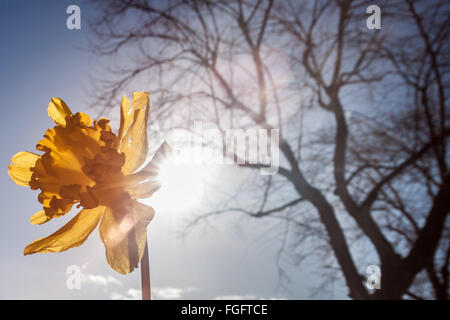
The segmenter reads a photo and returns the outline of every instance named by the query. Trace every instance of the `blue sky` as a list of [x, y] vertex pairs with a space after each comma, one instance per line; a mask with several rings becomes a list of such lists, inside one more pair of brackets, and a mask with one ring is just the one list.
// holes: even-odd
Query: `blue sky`
[[[47, 115], [47, 106], [51, 97], [58, 96], [65, 100], [73, 111], [83, 111], [96, 116], [96, 111], [89, 110], [86, 103], [90, 76], [94, 72], [99, 59], [83, 49], [91, 36], [85, 18], [96, 13], [88, 3], [77, 1], [23, 1], [1, 0], [0, 5], [0, 36], [2, 43], [0, 54], [1, 126], [2, 147], [0, 151], [0, 180], [2, 211], [2, 220], [0, 227], [0, 299], [118, 299], [139, 297], [140, 277], [139, 269], [126, 277], [115, 273], [107, 264], [97, 229], [84, 245], [59, 254], [39, 254], [23, 257], [23, 249], [29, 242], [52, 233], [69, 220], [68, 216], [41, 226], [34, 226], [29, 223], [30, 216], [41, 208], [37, 198], [38, 192], [15, 185], [8, 176], [7, 169], [11, 156], [20, 151], [34, 151], [34, 147], [46, 129], [54, 125]], [[181, 217], [174, 212], [158, 213], [149, 229], [151, 275], [155, 298], [200, 298], [209, 299], [221, 297], [244, 298], [309, 298], [309, 289], [317, 283], [309, 265], [292, 272], [292, 283], [289, 290], [276, 290], [278, 277], [274, 256], [279, 244], [261, 240], [263, 235], [268, 233], [266, 222], [248, 219], [243, 222], [232, 215], [215, 219], [212, 227], [197, 228], [186, 239], [181, 239], [175, 232], [183, 227]], [[82, 30], [67, 30], [66, 25], [66, 7], [77, 3], [81, 8]], [[66, 268], [71, 265], [82, 267], [83, 279], [81, 290], [69, 290], [66, 285]], [[334, 297], [343, 297], [344, 290], [337, 288]]]

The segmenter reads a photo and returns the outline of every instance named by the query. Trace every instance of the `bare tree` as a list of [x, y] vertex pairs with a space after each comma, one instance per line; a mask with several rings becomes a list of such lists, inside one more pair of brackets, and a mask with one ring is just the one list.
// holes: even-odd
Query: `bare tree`
[[[378, 1], [382, 11], [382, 30], [366, 29], [368, 1], [274, 1], [270, 0], [198, 1], [181, 0], [167, 1], [97, 1], [102, 14], [91, 24], [97, 36], [93, 45], [94, 52], [109, 57], [109, 72], [96, 79], [97, 105], [106, 110], [128, 86], [144, 81], [153, 98], [153, 118], [160, 120], [158, 130], [174, 127], [189, 128], [194, 120], [211, 121], [222, 131], [226, 128], [276, 128], [280, 130], [280, 151], [282, 159], [278, 174], [268, 178], [255, 174], [250, 184], [241, 186], [240, 193], [253, 200], [246, 206], [224, 207], [197, 217], [195, 222], [221, 213], [240, 212], [251, 217], [286, 221], [286, 228], [279, 229], [281, 252], [288, 252], [298, 262], [312, 254], [320, 258], [327, 281], [343, 278], [353, 299], [448, 298], [450, 239], [448, 216], [450, 205], [449, 141], [450, 119], [448, 110], [449, 50], [449, 4], [445, 1]], [[364, 274], [368, 257], [375, 257], [381, 268], [381, 289], [373, 292], [366, 287]], [[259, 169], [258, 165], [242, 164], [242, 170]]]

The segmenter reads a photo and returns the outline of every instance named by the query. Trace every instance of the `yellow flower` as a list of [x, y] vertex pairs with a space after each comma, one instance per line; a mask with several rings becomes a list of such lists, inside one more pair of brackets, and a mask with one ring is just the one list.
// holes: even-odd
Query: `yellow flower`
[[140, 170], [136, 172], [145, 162], [148, 150], [147, 135], [147, 122], [149, 110], [149, 95], [145, 92], [134, 92], [132, 99], [132, 108], [128, 99], [124, 96], [121, 103], [121, 113], [120, 128], [117, 135], [112, 132], [107, 119], [101, 119], [92, 123], [89, 115], [82, 113], [73, 114], [66, 104], [60, 98], [52, 98], [47, 112], [57, 125], [52, 129], [47, 130], [42, 140], [38, 142], [36, 149], [45, 152], [41, 155], [29, 152], [20, 152], [12, 157], [8, 172], [12, 180], [22, 186], [28, 186], [34, 190], [41, 189], [38, 199], [44, 208], [29, 219], [32, 224], [42, 224], [52, 219], [66, 214], [76, 205], [84, 208], [59, 230], [47, 237], [33, 241], [24, 250], [25, 255], [41, 252], [60, 252], [81, 245], [100, 222], [99, 231], [106, 250], [106, 258], [111, 267], [118, 272], [124, 274], [131, 272], [138, 264], [142, 257], [146, 243], [146, 229], [154, 214], [154, 209], [135, 200], [149, 197], [160, 187], [155, 178], [161, 160], [169, 150], [168, 144], [163, 143], [151, 161]]

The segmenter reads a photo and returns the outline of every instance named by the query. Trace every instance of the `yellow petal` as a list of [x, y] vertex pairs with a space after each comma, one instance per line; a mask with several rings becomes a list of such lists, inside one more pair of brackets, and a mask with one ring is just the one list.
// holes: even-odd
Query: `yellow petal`
[[38, 160], [40, 156], [36, 154], [29, 152], [20, 152], [16, 154], [11, 158], [12, 165], [11, 163], [8, 168], [8, 173], [11, 179], [17, 184], [23, 186], [28, 186], [31, 179], [33, 173], [31, 170], [35, 165], [36, 161]]
[[142, 199], [150, 197], [154, 192], [158, 190], [161, 186], [158, 180], [159, 169], [162, 163], [171, 155], [172, 149], [167, 142], [163, 142], [159, 148], [158, 148], [150, 162], [137, 172], [126, 177], [131, 182], [126, 185], [127, 192], [134, 198], [138, 199]]
[[72, 113], [68, 106], [66, 104], [62, 99], [58, 98], [52, 98], [49, 104], [48, 109], [48, 114], [51, 119], [54, 120], [55, 123], [64, 127], [66, 124], [66, 116], [71, 115]]
[[147, 177], [151, 178], [156, 176], [159, 174], [159, 170], [161, 166], [171, 155], [173, 151], [173, 150], [170, 146], [165, 140], [155, 152], [151, 161], [140, 170], [139, 172]]
[[130, 199], [127, 201], [118, 201], [116, 206], [112, 207], [107, 207], [99, 228], [101, 238], [104, 244], [108, 263], [114, 270], [122, 274], [126, 274], [132, 272], [138, 265], [142, 257], [147, 239], [146, 229], [154, 214], [154, 210], [150, 207]]
[[135, 92], [133, 93], [132, 102], [133, 110], [145, 109], [146, 108], [149, 106], [149, 93], [147, 92]]
[[121, 122], [121, 126], [119, 130], [119, 151], [124, 153], [126, 157], [126, 162], [122, 169], [123, 174], [128, 174], [133, 172], [141, 166], [146, 160], [148, 150], [147, 133], [147, 125], [149, 110], [149, 94], [146, 92], [135, 92], [133, 95], [132, 106], [133, 108], [130, 113], [129, 102], [125, 97], [122, 99]]
[[132, 198], [137, 199], [145, 199], [150, 197], [154, 194], [153, 193], [160, 189], [161, 185], [158, 181], [147, 181], [147, 182], [129, 185], [126, 189]]
[[44, 210], [41, 210], [36, 213], [30, 218], [30, 223], [32, 224], [39, 225], [44, 223], [50, 220], [50, 218], [46, 215]]
[[132, 117], [129, 117], [129, 113], [131, 108], [130, 103], [127, 97], [125, 95], [122, 97], [121, 106], [121, 112], [120, 125], [118, 133], [118, 138], [121, 139], [125, 130], [128, 128], [132, 120]]
[[59, 252], [79, 246], [86, 240], [89, 235], [95, 228], [99, 222], [104, 211], [104, 207], [99, 207], [92, 209], [83, 209], [63, 227], [51, 235], [45, 238], [36, 240], [27, 246], [24, 251], [25, 255], [41, 252]]

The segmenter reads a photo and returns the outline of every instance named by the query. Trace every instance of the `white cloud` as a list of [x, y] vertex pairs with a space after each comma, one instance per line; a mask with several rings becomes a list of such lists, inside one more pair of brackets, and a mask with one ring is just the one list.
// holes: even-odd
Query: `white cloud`
[[105, 287], [111, 284], [122, 286], [122, 282], [118, 280], [110, 275], [106, 276], [91, 274], [82, 274], [81, 277], [81, 283], [84, 284], [90, 284]]
[[[191, 287], [184, 288], [170, 287], [153, 287], [152, 290], [152, 298], [157, 300], [176, 299], [182, 299], [185, 294], [190, 292], [197, 291], [199, 288]], [[141, 289], [136, 289], [130, 288], [124, 293], [116, 292], [112, 292], [109, 297], [114, 300], [136, 300], [141, 299]]]
[[213, 299], [216, 300], [286, 300], [286, 298], [280, 298], [272, 297], [270, 298], [258, 297], [254, 295], [242, 295], [236, 294], [234, 295], [228, 295], [218, 296]]
[[252, 295], [225, 295], [221, 296], [218, 296], [213, 299], [215, 300], [256, 300], [257, 298], [256, 296]]
[[[162, 300], [185, 299], [185, 294], [192, 292], [198, 291], [200, 288], [192, 287], [183, 288], [167, 286], [165, 287], [152, 287], [152, 298], [156, 300]], [[223, 295], [214, 297], [213, 300], [286, 300], [286, 298], [273, 297], [267, 298], [251, 294], [231, 294], [229, 295]], [[116, 300], [140, 300], [142, 296], [140, 289], [129, 288], [125, 293], [117, 292], [113, 292], [109, 295], [111, 299]]]
[[164, 287], [162, 288], [156, 288], [152, 290], [153, 295], [156, 296], [161, 299], [180, 299], [183, 293], [183, 289], [182, 288], [168, 287]]
[[168, 287], [156, 287], [152, 289], [152, 295], [157, 299], [178, 299], [182, 298], [184, 294], [198, 290], [197, 288], [193, 287], [184, 288]]
[[141, 298], [141, 290], [137, 289], [129, 288], [125, 294], [123, 294], [118, 292], [114, 292], [110, 294], [110, 298], [113, 300], [140, 300]]

